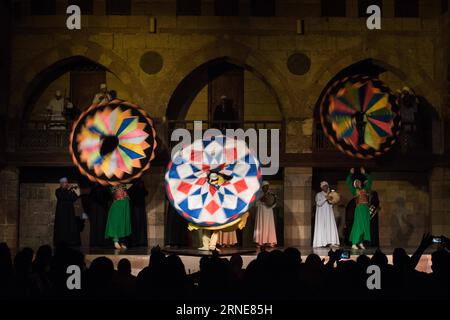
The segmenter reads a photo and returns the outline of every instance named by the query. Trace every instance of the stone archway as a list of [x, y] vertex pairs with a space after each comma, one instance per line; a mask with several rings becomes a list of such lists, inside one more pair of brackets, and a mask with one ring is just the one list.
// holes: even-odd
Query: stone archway
[[147, 99], [145, 90], [140, 80], [124, 60], [116, 54], [91, 41], [87, 41], [74, 45], [70, 42], [63, 42], [54, 47], [43, 52], [38, 55], [19, 72], [15, 73], [16, 77], [12, 81], [13, 87], [10, 107], [15, 110], [9, 114], [14, 114], [17, 119], [21, 119], [27, 110], [25, 110], [31, 92], [33, 92], [33, 80], [37, 79], [50, 69], [62, 61], [69, 61], [75, 57], [82, 57], [100, 65], [120, 79], [131, 95], [133, 102], [142, 106]]
[[[382, 52], [377, 49], [369, 49], [362, 53], [360, 49], [355, 47], [341, 51], [331, 59], [321, 68], [317, 71], [306, 91], [310, 93], [306, 105], [314, 108], [318, 97], [329, 81], [331, 79], [342, 70], [350, 66], [356, 62], [371, 59], [388, 71], [395, 75], [410, 87], [414, 89], [417, 94], [422, 96], [426, 96], [433, 104], [440, 105], [439, 91], [439, 87], [433, 79], [426, 73], [422, 67], [418, 65], [407, 56], [397, 50], [393, 52]], [[416, 66], [413, 68], [404, 68], [401, 66]]]
[[272, 62], [259, 53], [246, 46], [234, 41], [226, 40], [221, 40], [210, 44], [198, 50], [180, 58], [169, 71], [167, 77], [159, 83], [160, 94], [156, 101], [157, 105], [166, 111], [166, 115], [171, 114], [167, 110], [171, 99], [180, 83], [190, 75], [197, 69], [209, 62], [219, 59], [225, 59], [230, 63], [243, 67], [258, 76], [268, 87], [276, 98], [283, 117], [298, 104], [286, 80]]
[[266, 87], [276, 100], [278, 107], [282, 114], [282, 109], [280, 100], [275, 91], [262, 75], [249, 66], [229, 57], [221, 57], [206, 62], [194, 69], [178, 84], [169, 100], [166, 111], [166, 118], [170, 120], [180, 120], [184, 119], [193, 100], [203, 87], [204, 88], [210, 80], [208, 76], [208, 69], [224, 64], [241, 67], [245, 70], [251, 72], [266, 85]]
[[[334, 73], [327, 79], [323, 76], [316, 79], [320, 82], [327, 81], [314, 89], [320, 90], [317, 95], [311, 96], [309, 102], [314, 108], [313, 118], [314, 123], [313, 130], [313, 144], [316, 150], [321, 149], [334, 148], [327, 139], [324, 138], [319, 115], [320, 109], [320, 105], [324, 95], [330, 86], [337, 80], [344, 77], [357, 74], [364, 74], [370, 76], [378, 77], [386, 72], [393, 74], [402, 84], [413, 88], [421, 106], [425, 108], [419, 108], [420, 125], [422, 128], [424, 139], [421, 143], [424, 147], [423, 151], [431, 152], [433, 127], [438, 127], [432, 122], [436, 121], [439, 122], [439, 112], [428, 100], [421, 92], [426, 92], [433, 98], [433, 94], [437, 92], [435, 88], [429, 88], [430, 84], [424, 80], [431, 81], [427, 75], [419, 71], [424, 71], [420, 69], [415, 73], [410, 70], [405, 71], [387, 62], [377, 59], [367, 58], [362, 60], [357, 60]], [[337, 67], [333, 65], [331, 70], [336, 71]], [[434, 135], [439, 134], [440, 131], [435, 131]], [[401, 88], [390, 88], [393, 90]]]

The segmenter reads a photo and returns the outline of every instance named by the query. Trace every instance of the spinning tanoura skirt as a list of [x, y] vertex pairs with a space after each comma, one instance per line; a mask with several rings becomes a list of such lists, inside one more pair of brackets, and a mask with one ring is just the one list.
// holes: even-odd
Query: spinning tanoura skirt
[[330, 86], [321, 103], [320, 114], [322, 126], [326, 135], [341, 151], [349, 155], [360, 158], [370, 158], [381, 155], [388, 151], [395, 142], [400, 130], [400, 115], [399, 108], [389, 88], [377, 79], [364, 76], [352, 76], [338, 80]]
[[[207, 140], [197, 140], [174, 154], [165, 174], [166, 193], [172, 205], [179, 214], [194, 225], [205, 228], [218, 229], [229, 226], [241, 218], [255, 202], [257, 193], [260, 188], [261, 182], [260, 164], [258, 160], [249, 149], [244, 141], [224, 136], [220, 136]], [[220, 176], [223, 182], [218, 184], [211, 183], [209, 177], [212, 172]]]
[[86, 175], [90, 180], [106, 185], [116, 185], [129, 182], [141, 176], [145, 170], [150, 169], [150, 162], [154, 158], [156, 145], [155, 131], [153, 127], [153, 122], [146, 112], [131, 103], [116, 99], [107, 103], [94, 104], [81, 114], [78, 120], [74, 123], [70, 138], [70, 151], [73, 161], [82, 174]]

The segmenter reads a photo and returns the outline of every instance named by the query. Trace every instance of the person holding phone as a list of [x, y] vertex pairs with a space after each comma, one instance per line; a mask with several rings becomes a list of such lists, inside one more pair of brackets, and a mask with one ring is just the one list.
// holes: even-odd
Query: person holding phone
[[361, 166], [360, 172], [366, 179], [364, 183], [358, 178], [353, 180], [352, 178], [355, 173], [354, 167], [350, 171], [346, 179], [346, 182], [350, 190], [356, 201], [356, 205], [352, 229], [350, 235], [350, 240], [352, 244], [352, 249], [365, 249], [362, 241], [371, 241], [370, 228], [369, 194], [372, 184], [372, 177], [366, 173], [365, 169]]

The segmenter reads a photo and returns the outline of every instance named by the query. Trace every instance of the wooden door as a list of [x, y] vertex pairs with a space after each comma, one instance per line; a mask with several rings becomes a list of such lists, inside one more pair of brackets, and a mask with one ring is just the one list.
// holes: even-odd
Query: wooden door
[[83, 110], [92, 104], [93, 96], [100, 91], [100, 84], [106, 83], [106, 72], [101, 70], [97, 70], [95, 71], [72, 71], [70, 74], [70, 97], [73, 104], [81, 110]]
[[234, 65], [226, 63], [211, 67], [208, 71], [209, 75], [208, 96], [208, 106], [209, 119], [211, 122], [214, 113], [215, 107], [221, 103], [220, 96], [225, 95], [232, 101], [233, 108], [235, 112], [236, 120], [242, 122], [244, 113], [244, 69]]

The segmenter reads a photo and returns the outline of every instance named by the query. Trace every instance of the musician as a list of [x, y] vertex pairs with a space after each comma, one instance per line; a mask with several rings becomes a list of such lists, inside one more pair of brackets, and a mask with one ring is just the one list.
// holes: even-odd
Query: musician
[[371, 241], [370, 228], [369, 192], [372, 184], [372, 178], [366, 173], [364, 168], [360, 167], [360, 172], [366, 179], [364, 185], [359, 178], [352, 180], [352, 176], [356, 173], [353, 167], [345, 180], [352, 194], [356, 200], [356, 205], [352, 229], [350, 235], [350, 240], [352, 243], [352, 249], [365, 249], [362, 241]]
[[60, 90], [56, 90], [54, 95], [52, 99], [49, 102], [47, 107], [47, 111], [52, 117], [54, 116], [58, 116], [58, 114], [61, 118], [64, 110], [64, 100], [63, 98]]
[[79, 246], [81, 242], [77, 219], [75, 215], [74, 202], [78, 199], [79, 195], [78, 187], [75, 185], [70, 185], [67, 178], [65, 176], [59, 180], [60, 186], [55, 192], [57, 201], [54, 224], [54, 242], [55, 246], [62, 245], [75, 246]]
[[256, 206], [256, 213], [254, 235], [254, 241], [258, 246], [268, 245], [271, 247], [275, 247], [277, 243], [275, 222], [273, 209], [276, 205], [276, 198], [274, 194], [269, 191], [269, 183], [265, 180], [262, 185], [262, 194], [261, 198], [257, 201]]
[[103, 102], [108, 102], [112, 100], [111, 97], [110, 93], [108, 91], [107, 87], [105, 83], [102, 83], [100, 86], [100, 92], [96, 94], [95, 95], [93, 99], [92, 103], [95, 104]]
[[323, 180], [320, 184], [321, 192], [317, 193], [315, 198], [316, 206], [316, 211], [314, 232], [313, 243], [313, 247], [322, 247], [329, 246], [337, 247], [340, 245], [338, 233], [333, 210], [333, 204], [331, 203], [332, 199], [330, 193], [329, 183]]
[[65, 102], [60, 90], [56, 90], [54, 96], [49, 102], [46, 109], [50, 120], [53, 122], [57, 122], [57, 123], [49, 125], [49, 129], [57, 129], [55, 130], [61, 129], [65, 129], [65, 119], [63, 115], [64, 112]]

